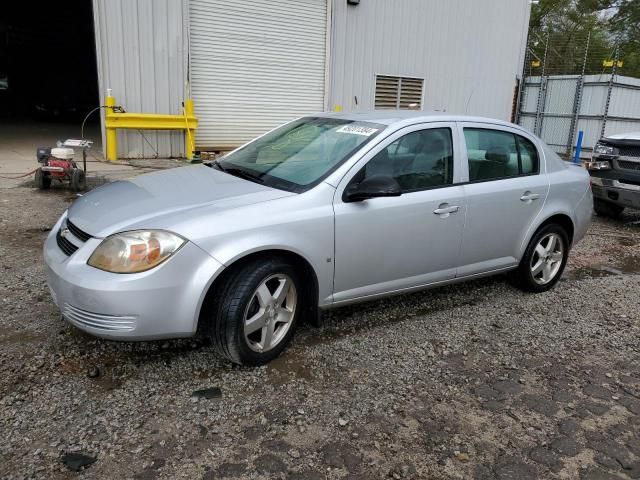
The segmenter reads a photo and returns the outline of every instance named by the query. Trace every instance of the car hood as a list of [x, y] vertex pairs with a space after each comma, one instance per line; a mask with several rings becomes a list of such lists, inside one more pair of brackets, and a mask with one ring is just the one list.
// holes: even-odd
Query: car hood
[[114, 182], [98, 188], [78, 198], [68, 210], [68, 218], [79, 228], [92, 236], [101, 238], [117, 232], [135, 228], [157, 228], [157, 224], [170, 225], [172, 217], [181, 215], [187, 210], [201, 208], [210, 213], [214, 210], [225, 210], [260, 202], [268, 201], [295, 194], [261, 185], [247, 180], [241, 179], [206, 166], [201, 165], [177, 168], [141, 175], [130, 180]]
[[640, 132], [632, 132], [628, 133], [611, 135], [607, 137], [605, 137], [605, 140], [629, 140], [640, 141]]

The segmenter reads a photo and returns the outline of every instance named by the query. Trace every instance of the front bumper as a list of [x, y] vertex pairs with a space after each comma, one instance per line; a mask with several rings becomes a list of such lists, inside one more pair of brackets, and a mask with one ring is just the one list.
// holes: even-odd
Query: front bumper
[[618, 205], [629, 208], [640, 209], [640, 185], [628, 184], [620, 180], [601, 177], [591, 175], [591, 184], [594, 197]]
[[589, 170], [593, 194], [594, 198], [599, 199], [624, 207], [640, 209], [640, 158], [615, 155], [594, 155], [593, 160], [609, 162], [613, 168], [605, 170]]
[[44, 257], [48, 284], [54, 300], [67, 321], [84, 331], [103, 338], [119, 340], [145, 340], [188, 337], [196, 332], [200, 309], [208, 288], [224, 267], [196, 245], [188, 242], [166, 262], [151, 270], [135, 274], [114, 274], [88, 266], [86, 262], [102, 239], [91, 238], [69, 257], [61, 250], [56, 241], [56, 234], [63, 220], [64, 215], [50, 233], [44, 245]]

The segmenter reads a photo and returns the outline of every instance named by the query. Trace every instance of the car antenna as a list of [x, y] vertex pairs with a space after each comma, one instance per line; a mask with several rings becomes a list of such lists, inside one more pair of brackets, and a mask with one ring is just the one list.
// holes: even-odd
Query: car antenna
[[475, 89], [472, 89], [470, 94], [467, 100], [465, 107], [465, 114], [469, 113], [468, 112], [468, 109], [470, 101], [471, 100], [474, 93]]

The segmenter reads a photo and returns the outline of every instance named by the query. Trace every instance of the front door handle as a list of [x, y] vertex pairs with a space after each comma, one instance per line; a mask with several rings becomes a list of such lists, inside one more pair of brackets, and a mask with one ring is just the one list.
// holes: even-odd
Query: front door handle
[[525, 202], [530, 203], [534, 200], [538, 199], [540, 196], [540, 194], [533, 193], [529, 191], [526, 191], [520, 198], [521, 201]]
[[447, 203], [443, 203], [439, 205], [439, 206], [433, 213], [437, 215], [441, 216], [441, 218], [445, 218], [449, 217], [451, 213], [455, 213], [459, 210], [460, 206], [454, 206], [456, 205], [451, 206]]

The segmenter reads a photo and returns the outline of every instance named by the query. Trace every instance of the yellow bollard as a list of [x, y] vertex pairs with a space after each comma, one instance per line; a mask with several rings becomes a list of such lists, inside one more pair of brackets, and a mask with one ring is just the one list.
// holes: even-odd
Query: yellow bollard
[[116, 129], [110, 126], [111, 122], [109, 120], [114, 114], [113, 108], [116, 105], [114, 96], [107, 96], [105, 100], [106, 109], [105, 110], [106, 139], [106, 157], [108, 161], [117, 161], [117, 136]]
[[[194, 139], [195, 130], [187, 128], [185, 130], [185, 155], [188, 160], [192, 159], [194, 154], [195, 148], [195, 137]], [[184, 108], [185, 120], [187, 123], [188, 128], [188, 121], [189, 117], [195, 117], [193, 99], [186, 99], [184, 102]]]

